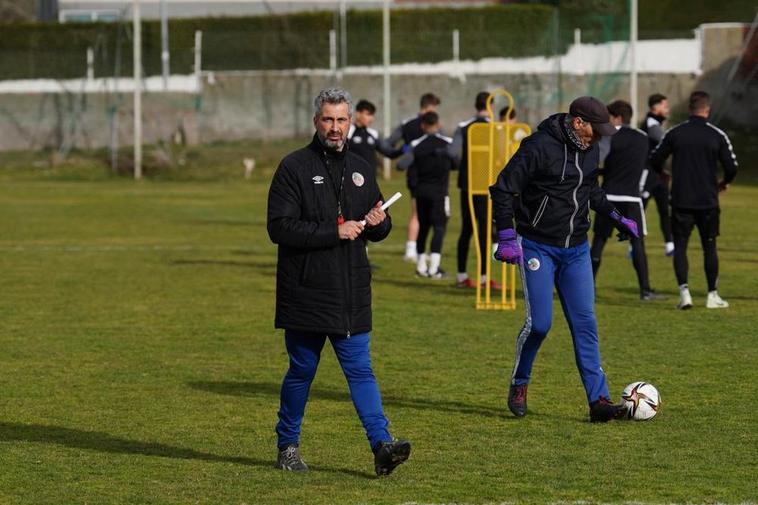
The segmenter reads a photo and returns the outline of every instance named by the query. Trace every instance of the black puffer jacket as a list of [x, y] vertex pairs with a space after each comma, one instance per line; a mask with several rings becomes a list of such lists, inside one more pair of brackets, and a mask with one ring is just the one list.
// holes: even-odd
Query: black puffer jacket
[[[315, 136], [311, 144], [288, 155], [281, 162], [275, 174], [269, 191], [267, 228], [271, 240], [278, 245], [277, 285], [275, 327], [334, 335], [348, 335], [370, 331], [372, 326], [370, 272], [365, 246], [365, 241], [380, 241], [390, 233], [391, 217], [376, 227], [366, 227], [359, 240], [339, 240], [337, 220], [340, 169], [330, 170], [327, 165], [327, 156], [319, 140]], [[341, 194], [342, 212], [345, 220], [361, 220], [378, 201], [383, 199], [373, 173], [374, 167], [353, 153], [343, 152], [337, 156], [337, 164], [344, 167], [344, 182]]]
[[587, 232], [590, 226], [589, 209], [593, 209], [602, 214], [610, 214], [614, 209], [597, 183], [599, 152], [596, 144], [586, 151], [578, 151], [566, 136], [562, 126], [565, 113], [551, 115], [541, 123], [535, 133], [523, 140], [519, 148], [500, 174], [495, 184], [490, 187], [490, 194], [493, 201], [493, 214], [498, 230], [512, 228], [515, 213], [517, 233], [529, 239], [559, 247], [573, 247], [587, 240]]

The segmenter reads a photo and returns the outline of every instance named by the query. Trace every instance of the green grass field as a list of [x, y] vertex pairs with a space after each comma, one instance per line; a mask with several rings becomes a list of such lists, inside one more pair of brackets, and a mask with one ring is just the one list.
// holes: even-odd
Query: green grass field
[[[665, 301], [641, 304], [625, 245], [609, 243], [598, 282], [597, 309], [604, 363], [614, 396], [635, 379], [653, 382], [662, 393], [662, 412], [651, 422], [590, 425], [566, 325], [556, 301], [553, 329], [536, 363], [527, 418], [510, 417], [505, 402], [516, 335], [523, 320], [523, 303], [512, 312], [476, 312], [472, 293], [451, 288], [451, 282], [414, 279], [412, 266], [402, 262], [407, 201], [392, 209], [396, 225], [388, 240], [369, 249], [375, 264], [373, 358], [393, 432], [415, 444], [411, 460], [388, 478], [374, 478], [372, 457], [332, 351], [326, 346], [304, 422], [302, 450], [313, 471], [303, 476], [274, 470], [278, 389], [287, 364], [281, 331], [273, 330], [276, 256], [265, 230], [265, 203], [271, 169], [265, 167], [249, 180], [228, 176], [217, 181], [131, 180], [100, 176], [74, 177], [55, 171], [7, 169], [0, 174], [0, 413], [0, 503], [238, 503], [256, 504], [547, 503], [753, 503], [758, 502], [756, 413], [758, 290], [758, 187], [737, 184], [722, 198], [721, 293], [733, 306], [724, 312], [704, 309], [705, 283], [698, 246], [690, 251], [691, 284], [697, 307], [688, 312], [675, 311], [676, 282], [651, 211], [649, 254], [653, 286], [670, 297]], [[460, 218], [456, 209], [446, 238], [443, 267], [452, 272]], [[386, 193], [403, 188], [398, 176], [384, 185]], [[237, 160], [228, 173], [242, 173]]]

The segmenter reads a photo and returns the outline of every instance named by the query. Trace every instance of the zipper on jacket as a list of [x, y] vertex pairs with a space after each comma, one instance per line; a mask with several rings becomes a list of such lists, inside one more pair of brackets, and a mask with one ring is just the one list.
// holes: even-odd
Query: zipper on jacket
[[576, 187], [574, 188], [572, 196], [574, 203], [575, 208], [571, 216], [571, 219], [569, 225], [569, 233], [566, 238], [565, 244], [565, 248], [568, 248], [570, 244], [570, 240], [574, 230], [574, 220], [578, 212], [579, 208], [577, 197], [577, 193], [583, 181], [583, 173], [578, 163], [578, 152], [575, 152], [575, 166], [579, 173], [579, 181]]
[[544, 213], [549, 197], [548, 195], [545, 195], [538, 209], [534, 219], [532, 222], [532, 227], [535, 228]]

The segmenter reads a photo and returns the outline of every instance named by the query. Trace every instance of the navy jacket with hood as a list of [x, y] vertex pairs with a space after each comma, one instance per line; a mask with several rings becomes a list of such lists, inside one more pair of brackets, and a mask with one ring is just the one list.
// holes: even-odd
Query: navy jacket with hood
[[523, 140], [519, 148], [500, 174], [495, 184], [490, 187], [490, 194], [493, 201], [493, 214], [498, 230], [513, 228], [513, 220], [515, 216], [517, 233], [529, 239], [550, 245], [568, 248], [586, 242], [590, 224], [589, 209], [608, 215], [615, 209], [597, 183], [599, 152], [596, 144], [584, 151], [578, 150], [568, 138], [562, 127], [566, 113], [559, 113], [549, 117], [542, 122], [535, 133]]

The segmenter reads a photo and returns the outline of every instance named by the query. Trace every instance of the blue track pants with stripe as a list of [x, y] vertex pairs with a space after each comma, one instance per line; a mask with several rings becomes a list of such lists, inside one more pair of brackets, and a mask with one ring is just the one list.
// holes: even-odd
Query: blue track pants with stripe
[[606, 377], [601, 365], [596, 318], [594, 311], [594, 285], [589, 245], [587, 241], [574, 247], [562, 248], [543, 244], [521, 237], [524, 259], [521, 271], [526, 310], [526, 321], [518, 337], [512, 384], [521, 385], [529, 383], [533, 364], [540, 346], [550, 330], [552, 321], [553, 285], [556, 289], [572, 336], [576, 363], [586, 392], [588, 402], [594, 402], [601, 396], [610, 399]]
[[307, 333], [285, 330], [285, 341], [289, 359], [289, 367], [282, 384], [280, 402], [279, 421], [276, 427], [279, 450], [290, 444], [299, 444], [301, 426], [311, 385], [317, 370], [321, 353], [327, 338], [330, 340], [347, 381], [353, 403], [366, 432], [371, 448], [382, 442], [392, 441], [392, 437], [388, 430], [389, 423], [384, 414], [379, 389], [372, 368], [369, 349], [370, 333], [355, 334], [349, 337]]

